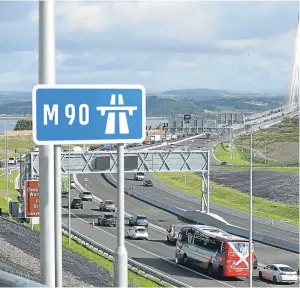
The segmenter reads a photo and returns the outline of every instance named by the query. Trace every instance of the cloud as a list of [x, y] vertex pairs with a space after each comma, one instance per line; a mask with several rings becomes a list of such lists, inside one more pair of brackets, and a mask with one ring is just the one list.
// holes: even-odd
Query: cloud
[[[297, 20], [297, 2], [278, 1], [246, 2], [205, 1], [201, 2], [100, 2], [56, 2], [57, 82], [62, 83], [142, 83], [149, 89], [157, 90], [198, 87], [237, 90], [269, 91], [268, 89], [284, 91], [288, 80], [292, 57]], [[3, 89], [16, 90], [30, 89], [37, 81], [38, 22], [38, 6], [36, 2], [0, 2], [0, 35], [1, 39], [0, 52], [0, 82]]]

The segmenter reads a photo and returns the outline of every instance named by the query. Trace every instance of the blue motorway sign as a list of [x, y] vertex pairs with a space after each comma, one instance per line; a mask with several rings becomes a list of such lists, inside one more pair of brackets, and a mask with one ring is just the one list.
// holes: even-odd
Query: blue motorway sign
[[96, 144], [119, 143], [131, 143], [142, 142], [146, 136], [145, 125], [146, 127], [146, 98], [145, 87], [138, 85], [38, 85], [33, 88], [32, 97], [33, 141], [39, 145], [55, 144], [53, 145], [68, 144]]

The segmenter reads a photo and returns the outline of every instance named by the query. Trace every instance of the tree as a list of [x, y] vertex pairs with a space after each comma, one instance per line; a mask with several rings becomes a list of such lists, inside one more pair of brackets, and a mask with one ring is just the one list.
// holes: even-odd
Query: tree
[[28, 120], [22, 119], [24, 120], [18, 120], [15, 126], [14, 131], [28, 130], [32, 130], [32, 120]]

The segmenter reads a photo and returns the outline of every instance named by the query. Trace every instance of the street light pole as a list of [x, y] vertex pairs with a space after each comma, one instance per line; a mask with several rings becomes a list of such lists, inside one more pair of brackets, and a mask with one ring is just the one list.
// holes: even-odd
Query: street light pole
[[251, 288], [252, 286], [252, 271], [253, 267], [252, 262], [252, 235], [253, 231], [252, 222], [252, 203], [253, 193], [252, 189], [253, 173], [253, 141], [252, 128], [251, 126], [250, 135], [250, 190], [249, 213], [249, 258], [248, 262], [249, 266], [249, 287]]
[[70, 178], [70, 150], [71, 148], [69, 144], [68, 163], [68, 245], [71, 245], [71, 199]]
[[8, 149], [7, 145], [8, 147], [7, 138], [7, 123], [5, 120], [5, 129], [4, 133], [6, 134], [4, 134], [5, 140], [4, 138], [5, 142], [5, 171], [6, 187], [6, 198], [8, 206], [8, 211], [9, 209], [8, 187], [9, 189], [8, 184]]
[[[41, 275], [41, 282], [48, 287], [55, 287], [55, 236], [54, 203], [54, 145], [39, 145], [39, 163], [40, 171], [39, 175], [40, 187], [40, 251]], [[47, 1], [39, 1], [39, 84], [43, 84], [54, 85], [56, 82], [56, 58], [55, 35], [55, 0], [49, 0]]]
[[124, 236], [125, 224], [124, 220], [125, 216], [125, 207], [124, 184], [124, 144], [117, 144], [117, 181], [118, 179], [117, 186], [118, 199], [117, 206], [117, 247], [115, 253], [114, 276], [114, 286], [117, 287], [128, 288], [128, 257], [124, 239], [125, 235]]

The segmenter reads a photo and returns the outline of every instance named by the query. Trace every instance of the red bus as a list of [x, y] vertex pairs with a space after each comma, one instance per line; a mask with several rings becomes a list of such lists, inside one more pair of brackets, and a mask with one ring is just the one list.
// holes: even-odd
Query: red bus
[[[228, 233], [220, 229], [214, 227], [203, 225], [190, 225], [182, 228], [179, 233], [176, 244], [176, 251], [175, 260], [176, 264], [187, 265], [188, 263], [192, 263], [197, 266], [208, 270], [208, 272], [211, 276], [224, 277], [248, 277], [249, 271], [248, 261], [249, 259], [249, 240]], [[254, 248], [252, 251], [252, 269], [254, 262]]]

